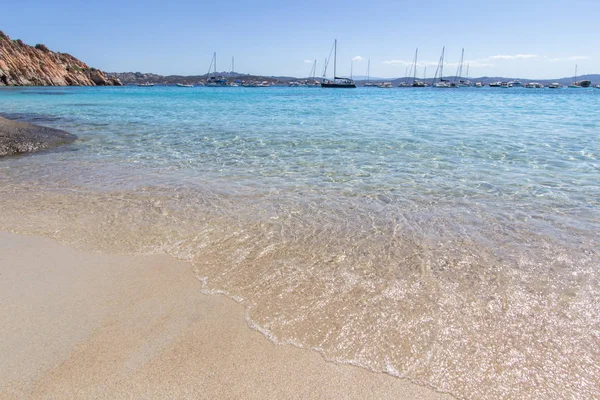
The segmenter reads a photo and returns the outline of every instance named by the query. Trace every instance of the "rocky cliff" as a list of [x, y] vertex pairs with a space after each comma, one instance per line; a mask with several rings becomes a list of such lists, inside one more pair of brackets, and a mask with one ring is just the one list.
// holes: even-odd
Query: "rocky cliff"
[[12, 40], [0, 30], [0, 86], [24, 86], [28, 85], [39, 86], [122, 86], [121, 82], [116, 77], [107, 77], [104, 72], [90, 67], [76, 58], [68, 54], [50, 51], [44, 44], [38, 44], [34, 47], [25, 44], [20, 40]]

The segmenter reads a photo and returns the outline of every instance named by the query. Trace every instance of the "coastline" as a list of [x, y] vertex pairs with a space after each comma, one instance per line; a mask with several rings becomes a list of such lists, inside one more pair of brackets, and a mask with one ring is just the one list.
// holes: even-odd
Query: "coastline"
[[78, 250], [45, 237], [19, 235], [0, 231], [0, 290], [4, 306], [0, 310], [0, 322], [4, 328], [0, 341], [3, 360], [0, 364], [0, 397], [7, 399], [28, 398], [284, 398], [355, 398], [452, 399], [452, 397], [382, 373], [374, 373], [357, 367], [327, 362], [316, 352], [285, 345], [274, 345], [258, 332], [249, 329], [244, 319], [244, 307], [225, 297], [203, 294], [201, 282], [194, 278], [190, 265], [165, 255], [136, 256], [112, 255]]

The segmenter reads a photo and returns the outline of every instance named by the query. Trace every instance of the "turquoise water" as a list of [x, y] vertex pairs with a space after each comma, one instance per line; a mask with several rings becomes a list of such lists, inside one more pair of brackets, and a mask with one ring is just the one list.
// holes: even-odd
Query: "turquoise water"
[[122, 88], [11, 88], [0, 90], [0, 112], [6, 116], [66, 130], [80, 137], [72, 145], [30, 156], [9, 157], [0, 161], [1, 228], [47, 234], [72, 243], [83, 243], [114, 252], [165, 252], [190, 261], [208, 293], [224, 293], [246, 305], [249, 324], [274, 341], [315, 349], [328, 359], [401, 376], [462, 398], [594, 398], [600, 391], [600, 300], [598, 296], [600, 211], [600, 90], [488, 89], [467, 88], [454, 90], [361, 88], [347, 91], [329, 91], [318, 88], [226, 88], [126, 87]]

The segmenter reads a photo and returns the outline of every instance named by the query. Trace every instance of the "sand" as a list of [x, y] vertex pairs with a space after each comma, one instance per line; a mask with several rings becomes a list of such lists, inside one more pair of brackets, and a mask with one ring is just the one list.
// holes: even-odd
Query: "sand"
[[83, 252], [42, 237], [0, 233], [0, 399], [284, 399], [447, 399], [451, 398], [405, 380], [351, 366], [327, 362], [316, 352], [287, 345], [276, 345], [246, 325], [242, 306], [223, 296], [201, 294], [201, 282], [194, 278], [189, 264], [164, 256], [126, 256]]

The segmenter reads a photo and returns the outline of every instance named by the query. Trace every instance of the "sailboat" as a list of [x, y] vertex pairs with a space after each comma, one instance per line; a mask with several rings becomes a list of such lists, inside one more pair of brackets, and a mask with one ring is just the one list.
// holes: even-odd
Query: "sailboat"
[[418, 47], [415, 52], [414, 64], [413, 77], [412, 87], [425, 87], [426, 85], [423, 81], [417, 80], [417, 69], [418, 51]]
[[370, 59], [368, 60], [367, 73], [367, 77], [366, 81], [363, 86], [367, 87], [371, 87], [376, 86], [378, 85], [374, 82], [371, 82], [370, 79]]
[[592, 81], [586, 80], [577, 81], [577, 64], [575, 67], [575, 71], [574, 82], [570, 85], [567, 87], [572, 88], [586, 88], [590, 86]]
[[406, 67], [404, 77], [404, 82], [399, 83], [398, 87], [402, 87], [406, 88], [408, 87], [412, 87], [412, 85], [409, 81], [409, 77], [412, 73], [412, 64], [409, 71], [409, 67]]
[[316, 78], [316, 73], [317, 61], [315, 58], [313, 65], [313, 66], [309, 75], [309, 81], [307, 82], [307, 86], [318, 86], [319, 84], [318, 80]]
[[[455, 77], [454, 86], [459, 87], [469, 87], [471, 86], [471, 82], [467, 79], [467, 80], [462, 79], [463, 70], [464, 58], [464, 49], [463, 47], [461, 54], [461, 56], [456, 75]], [[467, 66], [467, 78], [468, 76], [468, 64]]]
[[[207, 76], [206, 86], [226, 86], [227, 82], [227, 78], [226, 80], [223, 76], [217, 76], [216, 73], [217, 73], [216, 66], [217, 57], [216, 52], [213, 55]], [[214, 72], [213, 73], [211, 77], [211, 69], [212, 67]]]
[[[233, 77], [235, 76], [234, 69], [235, 71], [234, 64], [234, 56], [232, 56], [231, 63], [231, 69], [230, 76]], [[239, 84], [242, 82], [238, 79], [237, 79], [232, 82], [230, 82], [229, 86], [234, 87], [239, 87]]]
[[574, 82], [570, 85], [567, 87], [572, 88], [581, 88], [581, 86], [577, 84], [577, 66], [576, 64], [575, 69]]
[[[438, 88], [450, 88], [452, 87], [449, 81], [443, 79], [443, 65], [444, 61], [445, 45], [442, 50], [441, 56], [433, 80], [433, 87]], [[440, 72], [440, 80], [436, 83], [437, 73], [439, 70]]]
[[325, 69], [324, 76], [320, 86], [323, 88], [356, 88], [355, 82], [351, 79], [345, 78], [341, 78], [336, 76], [337, 50], [337, 39], [335, 39], [334, 44], [334, 77], [333, 81], [329, 80], [325, 78], [326, 70], [326, 66]]

